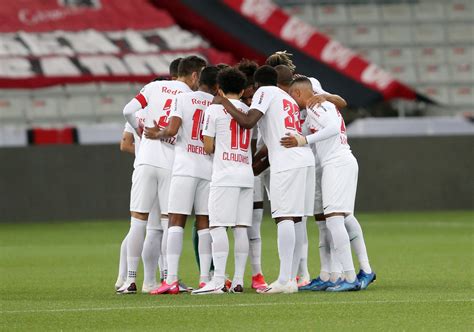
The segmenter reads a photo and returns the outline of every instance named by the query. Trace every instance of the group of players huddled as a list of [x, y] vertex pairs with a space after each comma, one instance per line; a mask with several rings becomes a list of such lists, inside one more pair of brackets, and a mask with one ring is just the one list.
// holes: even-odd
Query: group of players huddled
[[[224, 64], [212, 66], [196, 55], [174, 60], [170, 67], [171, 80], [156, 80], [146, 85], [124, 108], [123, 113], [127, 121], [121, 145], [122, 150], [135, 154], [130, 203], [131, 226], [121, 246], [119, 274], [115, 287], [118, 294], [137, 293], [136, 278], [139, 261], [143, 259], [144, 277], [142, 292], [153, 294], [177, 294], [181, 291], [191, 291], [179, 281], [179, 262], [183, 246], [183, 234], [186, 221], [194, 209], [193, 241], [200, 274], [199, 287], [192, 291], [193, 295], [235, 293], [243, 292], [245, 267], [249, 255], [252, 272], [252, 288], [261, 294], [290, 293], [301, 291], [347, 291], [365, 289], [375, 280], [375, 274], [370, 267], [362, 230], [353, 213], [358, 175], [358, 165], [348, 145], [344, 121], [339, 110], [347, 105], [344, 99], [323, 90], [318, 80], [297, 74], [289, 53], [276, 51], [260, 68], [254, 61], [244, 60], [232, 67]], [[280, 265], [278, 279], [268, 285], [262, 273], [260, 228], [263, 215], [263, 199], [265, 189], [270, 200], [272, 217], [277, 225], [278, 250]], [[306, 218], [315, 216], [319, 231], [320, 274], [311, 281], [307, 267], [308, 245]], [[234, 238], [235, 272], [232, 280], [227, 280], [226, 264], [229, 253], [228, 227], [232, 229]], [[356, 274], [352, 258], [351, 245], [359, 261], [360, 271]], [[159, 265], [161, 282], [155, 279]]]

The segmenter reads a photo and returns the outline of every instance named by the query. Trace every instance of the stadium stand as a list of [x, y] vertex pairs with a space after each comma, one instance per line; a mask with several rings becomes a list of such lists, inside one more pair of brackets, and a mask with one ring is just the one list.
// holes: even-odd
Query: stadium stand
[[474, 82], [474, 2], [470, 0], [398, 1], [341, 0], [331, 1], [304, 0], [300, 1], [286, 1], [277, 1], [288, 12], [298, 15], [305, 14], [300, 17], [323, 32], [357, 50], [361, 54], [386, 69], [402, 81], [414, 87], [421, 93], [425, 93], [441, 104], [454, 104], [458, 112], [472, 112], [474, 105], [474, 98], [471, 93]]

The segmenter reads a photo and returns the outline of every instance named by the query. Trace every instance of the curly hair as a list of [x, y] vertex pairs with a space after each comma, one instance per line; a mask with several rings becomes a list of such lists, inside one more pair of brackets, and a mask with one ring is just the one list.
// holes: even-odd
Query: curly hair
[[255, 72], [258, 68], [258, 64], [254, 61], [246, 59], [242, 59], [239, 63], [234, 66], [243, 73], [244, 73], [247, 79], [247, 86], [253, 85], [254, 81], [253, 77]]

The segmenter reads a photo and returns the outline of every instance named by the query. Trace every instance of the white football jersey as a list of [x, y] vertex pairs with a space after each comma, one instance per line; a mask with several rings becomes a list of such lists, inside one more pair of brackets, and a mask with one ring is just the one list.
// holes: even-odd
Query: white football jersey
[[[252, 188], [254, 184], [254, 177], [252, 167], [251, 141], [252, 133], [252, 129], [245, 129], [240, 127], [236, 120], [231, 117], [222, 105], [210, 105], [205, 112], [205, 123], [203, 133], [204, 136], [214, 137], [215, 141], [215, 149], [213, 159], [211, 186], [232, 186], [246, 188]], [[244, 113], [248, 113], [248, 107], [243, 103], [238, 100], [230, 99], [233, 105]]]
[[[133, 128], [127, 121], [125, 124], [124, 132], [127, 132], [133, 134], [134, 139], [135, 157], [133, 166], [134, 168], [138, 165], [136, 164], [137, 160], [136, 156], [137, 157], [140, 146], [141, 138]], [[144, 125], [144, 110], [139, 110], [135, 115], [137, 119], [138, 127], [143, 129]]]
[[320, 107], [316, 108], [308, 109], [308, 114], [307, 118], [308, 126], [311, 132], [315, 133], [319, 130], [331, 124], [336, 125], [340, 128], [340, 133], [329, 138], [315, 143], [314, 145], [317, 156], [322, 166], [334, 162], [339, 162], [344, 158], [352, 154], [347, 139], [345, 123], [343, 117], [337, 109], [334, 104], [326, 101], [322, 103]]
[[291, 96], [284, 91], [274, 86], [265, 86], [259, 88], [254, 95], [250, 109], [256, 109], [265, 115], [258, 122], [259, 130], [268, 149], [271, 174], [291, 169], [310, 166], [314, 166], [315, 161], [311, 150], [308, 146], [291, 148], [286, 148], [280, 145], [280, 140], [288, 133], [302, 133], [302, 128], [300, 118], [299, 108]]
[[[176, 81], [155, 81], [146, 85], [135, 98], [139, 101], [144, 109], [146, 106], [145, 119], [145, 127], [154, 127], [156, 121], [161, 129], [168, 127], [168, 117], [172, 108], [172, 104], [177, 95], [184, 92], [190, 92], [192, 91], [186, 83]], [[174, 156], [174, 145], [175, 139], [174, 137], [167, 140], [146, 139], [143, 135], [140, 149], [137, 158], [136, 165], [145, 164], [171, 170], [172, 168]]]
[[313, 92], [316, 94], [323, 94], [328, 93], [324, 90], [323, 89], [321, 83], [315, 78], [311, 77], [307, 78], [309, 79], [312, 85]]
[[204, 113], [207, 107], [212, 104], [213, 95], [200, 91], [195, 92], [183, 93], [177, 96], [173, 108], [170, 113], [169, 117], [181, 117], [182, 123], [178, 133], [175, 149], [175, 156], [172, 174], [182, 176], [190, 176], [211, 181], [212, 163], [212, 157], [204, 152], [202, 132], [204, 121]]

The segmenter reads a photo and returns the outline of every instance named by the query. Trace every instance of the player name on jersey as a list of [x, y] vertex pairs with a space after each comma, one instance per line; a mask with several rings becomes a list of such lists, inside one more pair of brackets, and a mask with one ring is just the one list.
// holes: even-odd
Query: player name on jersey
[[223, 152], [222, 157], [223, 160], [236, 162], [240, 163], [249, 164], [249, 160], [248, 156], [241, 154], [229, 152]]

